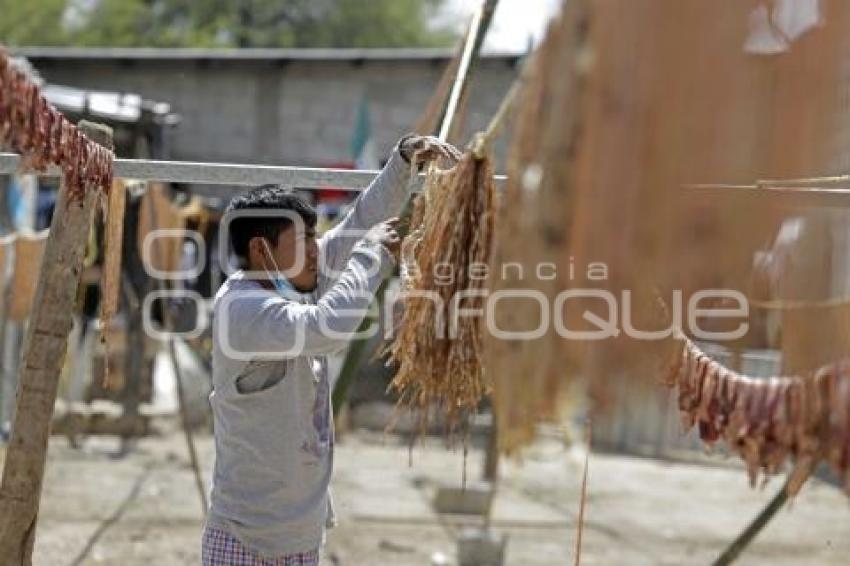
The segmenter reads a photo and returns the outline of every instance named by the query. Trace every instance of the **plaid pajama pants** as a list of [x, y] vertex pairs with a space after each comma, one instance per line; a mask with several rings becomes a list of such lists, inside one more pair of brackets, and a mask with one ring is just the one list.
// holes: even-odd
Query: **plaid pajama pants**
[[218, 529], [206, 528], [204, 532], [202, 544], [202, 566], [319, 566], [319, 550], [301, 553], [292, 554], [275, 558], [265, 558], [244, 547], [240, 541], [228, 533]]

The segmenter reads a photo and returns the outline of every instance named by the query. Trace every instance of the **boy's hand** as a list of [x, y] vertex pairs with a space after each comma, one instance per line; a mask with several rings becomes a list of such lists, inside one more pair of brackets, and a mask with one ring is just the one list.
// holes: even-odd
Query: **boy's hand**
[[383, 245], [390, 253], [396, 261], [398, 261], [402, 239], [398, 232], [399, 218], [393, 218], [376, 225], [368, 231], [364, 237], [365, 240]]
[[450, 143], [443, 142], [433, 136], [422, 136], [414, 134], [410, 134], [402, 138], [399, 143], [399, 151], [404, 159], [409, 163], [415, 160], [415, 164], [418, 168], [427, 163], [438, 159], [443, 158], [452, 163], [459, 161], [462, 157], [462, 153]]

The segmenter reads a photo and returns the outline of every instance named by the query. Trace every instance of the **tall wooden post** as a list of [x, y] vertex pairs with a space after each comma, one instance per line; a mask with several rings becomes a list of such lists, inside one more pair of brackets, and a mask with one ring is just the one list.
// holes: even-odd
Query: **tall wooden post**
[[[7, 449], [0, 492], [0, 558], [4, 565], [30, 565], [45, 465], [50, 427], [61, 369], [66, 352], [68, 337], [73, 325], [72, 316], [97, 195], [96, 190], [87, 190], [82, 201], [72, 201], [64, 180], [60, 188], [39, 273], [33, 307], [22, 350], [19, 386], [16, 399], [17, 408], [10, 442]], [[88, 138], [112, 148], [112, 131], [108, 127], [81, 121], [78, 126]]]

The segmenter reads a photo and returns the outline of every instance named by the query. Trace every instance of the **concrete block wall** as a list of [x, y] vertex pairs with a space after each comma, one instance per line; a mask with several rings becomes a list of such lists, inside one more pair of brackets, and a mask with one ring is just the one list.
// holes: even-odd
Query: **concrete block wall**
[[[173, 159], [317, 166], [349, 160], [352, 134], [360, 100], [366, 94], [370, 106], [371, 128], [380, 155], [388, 154], [396, 140], [415, 124], [439, 80], [445, 60], [406, 59], [352, 61], [340, 60], [232, 60], [76, 58], [56, 59], [35, 57], [32, 62], [49, 82], [93, 90], [136, 92], [146, 98], [170, 103], [183, 120], [171, 137]], [[467, 118], [466, 137], [476, 130], [485, 127], [518, 71], [513, 57], [495, 57], [483, 59], [475, 69]], [[504, 163], [505, 139], [496, 146], [499, 163]]]

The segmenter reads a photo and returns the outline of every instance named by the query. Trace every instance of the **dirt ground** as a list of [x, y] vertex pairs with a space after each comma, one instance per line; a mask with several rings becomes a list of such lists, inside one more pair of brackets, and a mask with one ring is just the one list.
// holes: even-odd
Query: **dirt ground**
[[[201, 506], [188, 465], [183, 437], [169, 425], [161, 435], [141, 440], [129, 457], [115, 457], [120, 442], [113, 437], [88, 438], [79, 450], [71, 448], [63, 437], [52, 438], [36, 542], [35, 565], [61, 566], [74, 564], [167, 565], [198, 564], [200, 559]], [[750, 489], [743, 471], [734, 467], [679, 464], [593, 453], [590, 458], [589, 493], [582, 557], [582, 564], [708, 564], [763, 507], [780, 484], [775, 479], [763, 491]], [[419, 565], [456, 563], [456, 538], [464, 528], [479, 525], [476, 519], [436, 515], [431, 504], [438, 485], [459, 486], [464, 462], [460, 451], [447, 451], [439, 440], [430, 440], [414, 450], [412, 467], [406, 442], [396, 437], [364, 432], [351, 434], [339, 439], [333, 488], [341, 526], [331, 531], [323, 559], [326, 565]], [[527, 451], [522, 466], [504, 462], [493, 511], [492, 528], [507, 536], [507, 563], [513, 565], [572, 564], [583, 454], [550, 439]], [[832, 486], [812, 480], [793, 504], [781, 511], [741, 559], [739, 564], [847, 564], [850, 553], [850, 500]], [[197, 439], [208, 485], [213, 456], [212, 438], [204, 434]], [[483, 452], [473, 448], [466, 463], [470, 481], [480, 478]]]

